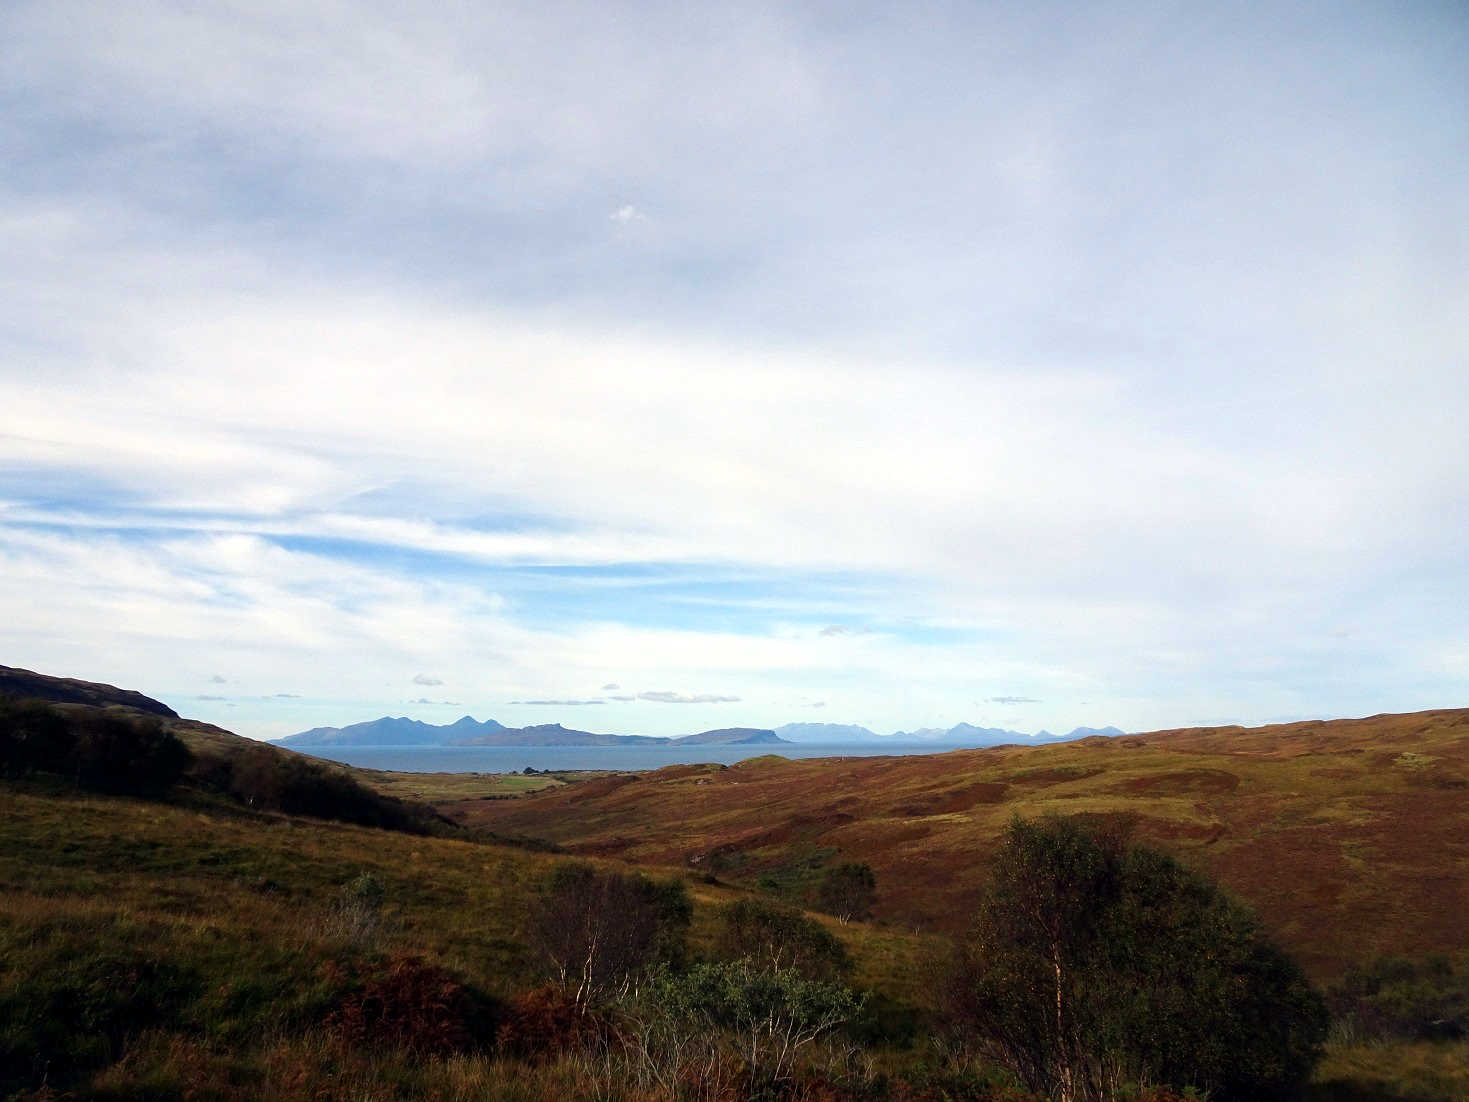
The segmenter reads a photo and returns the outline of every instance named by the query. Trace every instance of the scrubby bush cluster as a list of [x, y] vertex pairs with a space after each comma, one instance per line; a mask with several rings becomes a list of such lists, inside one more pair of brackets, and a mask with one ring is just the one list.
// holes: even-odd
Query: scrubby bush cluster
[[250, 808], [414, 833], [429, 833], [443, 823], [430, 809], [372, 791], [336, 765], [285, 752], [273, 747], [248, 747], [228, 758], [214, 755], [202, 757], [193, 774], [202, 786], [227, 795]]
[[82, 706], [61, 708], [44, 702], [0, 698], [0, 776], [19, 777], [37, 773], [57, 775], [85, 789], [110, 793], [155, 796], [165, 793], [179, 780], [192, 758], [187, 748], [154, 717], [117, 714]]
[[1335, 1031], [1345, 1040], [1355, 1043], [1388, 1040], [1443, 1040], [1464, 1038], [1469, 1032], [1469, 970], [1445, 955], [1435, 955], [1416, 961], [1401, 957], [1382, 957], [1364, 966], [1352, 968], [1340, 983], [1327, 990]]

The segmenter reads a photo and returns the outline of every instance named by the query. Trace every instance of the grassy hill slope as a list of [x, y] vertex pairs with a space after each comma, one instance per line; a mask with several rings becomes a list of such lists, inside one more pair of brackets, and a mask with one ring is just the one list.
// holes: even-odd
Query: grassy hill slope
[[717, 871], [722, 878], [800, 893], [826, 863], [865, 860], [878, 872], [878, 916], [896, 924], [955, 933], [964, 926], [998, 836], [1013, 815], [1082, 814], [1129, 823], [1136, 837], [1174, 851], [1243, 897], [1314, 976], [1330, 979], [1353, 962], [1386, 952], [1454, 951], [1463, 947], [1463, 915], [1469, 907], [1469, 709], [1263, 727], [1177, 730], [1035, 747], [1012, 747], [908, 757], [787, 760], [769, 755], [729, 767], [674, 767], [646, 774], [610, 777], [509, 802], [450, 802], [443, 809], [467, 822], [553, 841], [574, 852]]

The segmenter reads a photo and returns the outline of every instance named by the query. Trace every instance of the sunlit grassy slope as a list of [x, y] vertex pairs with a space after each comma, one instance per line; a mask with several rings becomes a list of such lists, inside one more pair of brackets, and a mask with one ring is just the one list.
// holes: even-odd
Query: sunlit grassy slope
[[[389, 1053], [343, 1055], [321, 1032], [341, 989], [340, 973], [404, 953], [424, 957], [492, 996], [506, 998], [545, 979], [526, 945], [526, 910], [560, 856], [510, 846], [414, 835], [251, 811], [187, 790], [168, 803], [83, 793], [60, 779], [19, 782], [0, 781], [0, 1008], [59, 997], [60, 1049], [91, 1051], [81, 1034], [94, 1029], [85, 1007], [74, 1006], [77, 991], [96, 991], [128, 1039], [122, 1048], [97, 1033], [91, 1067], [79, 1080], [58, 1058], [53, 1079], [123, 1092], [116, 1097], [319, 1097], [324, 1098], [521, 1097], [510, 1088], [532, 1072], [481, 1060], [411, 1065]], [[913, 1002], [921, 997], [920, 967], [930, 939], [825, 919], [856, 957], [855, 982]], [[366, 872], [384, 885], [385, 906], [367, 936], [340, 917], [344, 887]], [[693, 880], [692, 949], [704, 953], [712, 943], [716, 908], [743, 893]], [[550, 1067], [520, 1086], [528, 1100], [578, 1096], [550, 1081], [570, 1073]], [[190, 1068], [198, 1068], [204, 1085], [191, 1094]]]
[[[46, 986], [90, 968], [109, 992], [122, 977], [140, 993], [125, 1022], [131, 1040], [80, 1080], [108, 1097], [458, 1098], [582, 1098], [585, 1084], [565, 1064], [533, 1069], [486, 1056], [411, 1064], [390, 1053], [343, 1054], [321, 1027], [340, 990], [333, 969], [400, 953], [420, 954], [493, 995], [510, 995], [539, 980], [525, 945], [525, 907], [560, 856], [485, 842], [412, 835], [250, 811], [206, 794], [182, 792], [170, 803], [84, 794], [62, 781], [0, 782], [0, 995]], [[902, 915], [906, 891], [931, 915], [971, 892], [991, 836], [1014, 810], [1136, 811], [1140, 830], [1221, 869], [1260, 868], [1260, 883], [1276, 884], [1257, 852], [1285, 854], [1281, 893], [1316, 899], [1310, 881], [1292, 881], [1291, 846], [1269, 849], [1273, 833], [1307, 832], [1313, 846], [1342, 850], [1333, 833], [1372, 827], [1354, 843], [1380, 862], [1359, 892], [1379, 916], [1424, 904], [1373, 898], [1418, 870], [1437, 869], [1439, 891], [1461, 891], [1463, 834], [1447, 819], [1416, 840], [1428, 849], [1420, 862], [1410, 841], [1387, 829], [1408, 801], [1454, 797], [1465, 735], [1463, 712], [1367, 721], [1362, 726], [1245, 734], [1220, 755], [1214, 733], [1181, 733], [1092, 745], [904, 759], [796, 763], [767, 758], [736, 769], [683, 766], [645, 777], [608, 776], [512, 801], [470, 801], [479, 811], [514, 809], [573, 846], [630, 854], [647, 863], [707, 854], [730, 838], [721, 879], [759, 880], [761, 869], [781, 872], [791, 884], [835, 852], [877, 863], [888, 916]], [[1459, 1044], [1331, 1049], [1312, 1098], [1462, 1098], [1466, 1051]], [[908, 922], [829, 924], [856, 958], [855, 982], [920, 1006], [927, 1001], [924, 961], [940, 939]], [[365, 942], [337, 915], [344, 884], [371, 871], [386, 888], [382, 921]], [[690, 876], [696, 950], [710, 946], [716, 906], [742, 893]], [[850, 842], [883, 838], [893, 822], [929, 827], [904, 848]], [[924, 838], [951, 864], [910, 869], [924, 859]], [[1361, 929], [1341, 899], [1326, 914]], [[600, 817], [604, 841], [576, 841]], [[1294, 935], [1309, 959], [1313, 931], [1297, 927]], [[1325, 923], [1313, 936], [1347, 951]], [[1442, 929], [1463, 929], [1456, 911], [1443, 916]], [[1349, 739], [1369, 737], [1373, 745], [1353, 754]], [[551, 814], [564, 817], [564, 833], [546, 829]], [[149, 1025], [159, 1006], [168, 1008], [168, 1024]], [[1222, 806], [1232, 798], [1256, 817]], [[637, 819], [638, 807], [667, 818]]]
[[614, 776], [505, 802], [448, 802], [445, 811], [490, 829], [546, 838], [574, 852], [717, 871], [722, 879], [798, 891], [833, 860], [866, 860], [879, 876], [878, 916], [900, 927], [954, 932], [964, 928], [998, 837], [1013, 815], [1084, 814], [1131, 823], [1135, 838], [1161, 845], [1209, 873], [1253, 906], [1276, 936], [1319, 978], [1333, 978], [1350, 963], [1381, 953], [1463, 949], [1469, 901], [1469, 709], [1263, 727], [1180, 730], [1035, 747], [1013, 747], [909, 757], [788, 760], [769, 755], [734, 766], [673, 767], [642, 775]]

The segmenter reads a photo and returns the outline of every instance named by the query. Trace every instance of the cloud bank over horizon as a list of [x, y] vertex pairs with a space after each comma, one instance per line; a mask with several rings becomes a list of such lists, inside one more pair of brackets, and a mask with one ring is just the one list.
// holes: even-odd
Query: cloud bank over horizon
[[1449, 7], [1391, 11], [1366, 5], [1190, 12], [1140, 2], [1093, 13], [1058, 4], [830, 10], [815, 5], [358, 7], [110, 5], [15, 3], [0, 14], [0, 129], [9, 168], [0, 187], [0, 662], [132, 686], [258, 738], [414, 708], [436, 723], [458, 704], [512, 725], [545, 721], [548, 704], [596, 705], [602, 729], [653, 734], [788, 723], [807, 707], [878, 730], [953, 725], [1146, 728], [1455, 706], [1469, 698], [1469, 234], [1469, 94], [1461, 81], [1469, 18]]

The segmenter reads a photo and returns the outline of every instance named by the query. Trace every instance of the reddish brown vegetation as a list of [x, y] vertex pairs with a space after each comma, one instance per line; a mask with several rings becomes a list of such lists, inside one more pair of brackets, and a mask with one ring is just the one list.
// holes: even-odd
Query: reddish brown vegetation
[[878, 918], [957, 932], [963, 928], [995, 841], [1014, 814], [1077, 813], [1131, 823], [1135, 838], [1167, 847], [1244, 897], [1315, 976], [1335, 976], [1352, 961], [1383, 953], [1456, 949], [1462, 939], [1457, 918], [1469, 905], [1469, 716], [1469, 709], [1263, 727], [1176, 730], [1039, 747], [1011, 747], [900, 758], [770, 760], [708, 772], [691, 784], [689, 766], [574, 786], [520, 800], [454, 806], [463, 819], [501, 831], [547, 838], [571, 849], [654, 864], [685, 863], [718, 852], [736, 880], [788, 859], [800, 847], [835, 850], [833, 861], [864, 860], [878, 873]]
[[577, 1051], [607, 1039], [612, 1032], [605, 1019], [577, 1001], [571, 992], [557, 985], [548, 985], [517, 995], [505, 1007], [496, 1036], [500, 1052], [532, 1062], [554, 1058], [563, 1053]]
[[450, 973], [415, 956], [402, 956], [392, 959], [385, 972], [368, 981], [361, 990], [345, 999], [332, 1016], [330, 1024], [349, 1047], [390, 1047], [421, 1055], [447, 1055], [472, 1049], [487, 1039], [485, 1016], [472, 992]]

